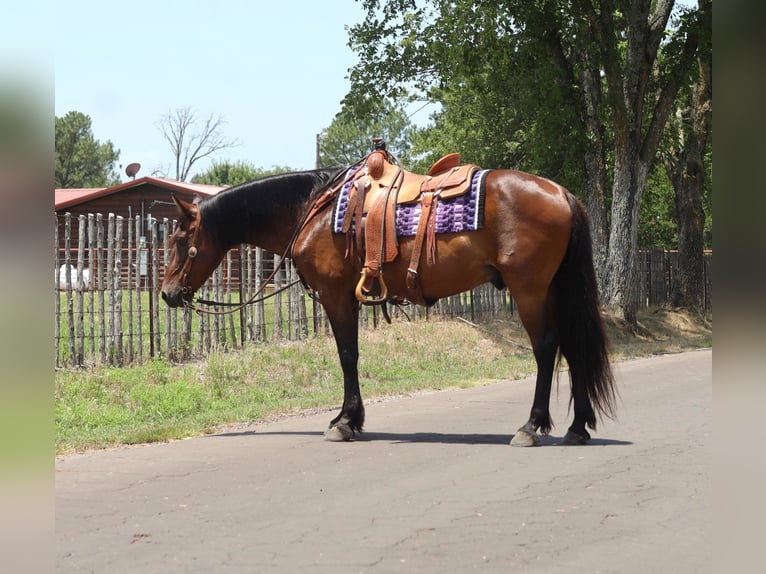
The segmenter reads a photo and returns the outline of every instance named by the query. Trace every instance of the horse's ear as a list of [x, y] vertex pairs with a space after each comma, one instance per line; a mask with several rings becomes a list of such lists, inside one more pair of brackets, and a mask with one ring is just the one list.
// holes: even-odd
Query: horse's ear
[[194, 205], [198, 205], [202, 199], [201, 196], [195, 193], [193, 197], [193, 203]]
[[174, 194], [170, 194], [179, 211], [182, 216], [186, 215], [191, 216], [192, 214], [192, 204], [178, 197]]

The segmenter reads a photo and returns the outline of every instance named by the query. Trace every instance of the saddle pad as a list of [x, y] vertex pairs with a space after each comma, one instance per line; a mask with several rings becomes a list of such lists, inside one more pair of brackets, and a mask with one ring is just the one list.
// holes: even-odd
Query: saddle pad
[[[483, 228], [485, 185], [486, 175], [492, 170], [477, 170], [473, 176], [470, 191], [460, 196], [448, 199], [441, 199], [437, 202], [436, 225], [436, 234], [453, 233], [477, 230]], [[398, 236], [416, 236], [422, 206], [418, 203], [396, 205], [396, 228]], [[341, 188], [336, 200], [333, 212], [332, 230], [336, 233], [341, 233], [341, 227], [347, 208], [349, 191], [353, 182], [349, 181]]]

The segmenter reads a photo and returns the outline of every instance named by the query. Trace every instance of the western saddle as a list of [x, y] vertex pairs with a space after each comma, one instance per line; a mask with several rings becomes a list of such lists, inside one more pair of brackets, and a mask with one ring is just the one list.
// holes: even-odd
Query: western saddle
[[[406, 280], [407, 294], [406, 298], [415, 303], [426, 305], [418, 277], [421, 255], [425, 243], [427, 264], [434, 264], [436, 255], [435, 226], [438, 200], [460, 196], [470, 190], [473, 175], [479, 168], [473, 164], [460, 165], [460, 156], [457, 152], [446, 155], [433, 164], [427, 175], [423, 176], [408, 172], [395, 163], [383, 144], [376, 147], [363, 161], [361, 167], [352, 175], [347, 207], [340, 229], [350, 238], [349, 248], [355, 244], [357, 253], [364, 258], [362, 273], [355, 291], [357, 299], [364, 304], [381, 304], [389, 299], [381, 268], [383, 264], [395, 260], [398, 255], [398, 245], [396, 231], [396, 204], [420, 203], [421, 211]], [[347, 178], [336, 190], [349, 183]]]

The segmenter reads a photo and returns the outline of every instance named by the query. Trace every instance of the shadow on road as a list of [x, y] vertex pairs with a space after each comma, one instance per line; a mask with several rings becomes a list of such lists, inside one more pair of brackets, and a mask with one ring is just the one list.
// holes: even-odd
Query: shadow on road
[[[450, 434], [425, 432], [405, 433], [363, 432], [354, 437], [353, 442], [387, 442], [395, 444], [414, 443], [467, 444], [483, 445], [500, 445], [507, 446], [513, 438], [513, 434]], [[237, 432], [225, 432], [207, 436], [206, 438], [253, 436], [314, 436], [321, 437], [325, 433], [318, 431], [301, 431], [263, 432], [250, 430]], [[626, 446], [634, 443], [628, 441], [600, 438], [592, 438], [586, 446]], [[561, 446], [562, 437], [548, 436], [542, 436], [539, 446]]]

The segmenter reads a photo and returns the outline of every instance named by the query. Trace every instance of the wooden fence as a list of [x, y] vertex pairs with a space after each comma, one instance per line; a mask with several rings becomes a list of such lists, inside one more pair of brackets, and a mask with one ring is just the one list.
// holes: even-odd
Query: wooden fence
[[[63, 226], [54, 225], [55, 354], [57, 367], [82, 366], [97, 364], [120, 365], [138, 364], [153, 358], [181, 361], [204, 356], [212, 350], [238, 348], [249, 342], [262, 342], [270, 340], [295, 340], [331, 332], [322, 307], [307, 295], [300, 283], [281, 290], [297, 280], [297, 274], [290, 261], [264, 289], [274, 296], [226, 315], [197, 314], [188, 309], [171, 309], [159, 299], [159, 287], [168, 258], [167, 244], [175, 221], [152, 219], [148, 238], [141, 237], [142, 218], [124, 220], [121, 216], [94, 214], [73, 218], [67, 213], [56, 218], [63, 218]], [[248, 300], [270, 275], [280, 256], [245, 245], [231, 251], [197, 295], [203, 298], [234, 303]], [[507, 290], [499, 291], [488, 284], [442, 300], [430, 309], [414, 306], [391, 310], [393, 320], [421, 320], [432, 316], [465, 318], [474, 322], [515, 309]], [[643, 306], [661, 306], [669, 300], [676, 263], [672, 253], [652, 249], [641, 251], [639, 297]], [[375, 328], [381, 319], [379, 308], [363, 306], [360, 315], [360, 327]], [[60, 227], [65, 237], [58, 236]], [[706, 258], [708, 267], [712, 256]]]

